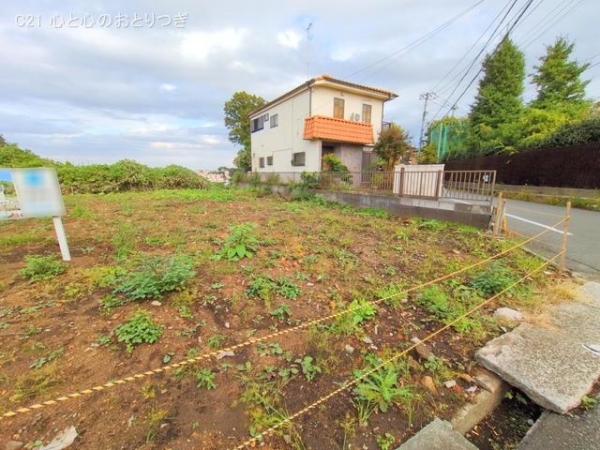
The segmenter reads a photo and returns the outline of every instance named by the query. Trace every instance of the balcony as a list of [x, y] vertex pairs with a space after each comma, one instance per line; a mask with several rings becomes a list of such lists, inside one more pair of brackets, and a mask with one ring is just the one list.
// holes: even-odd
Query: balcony
[[307, 140], [314, 140], [318, 139], [322, 140], [340, 142], [365, 145], [370, 144], [374, 144], [374, 134], [372, 124], [345, 120], [336, 118], [321, 116], [312, 116], [305, 119], [303, 138]]

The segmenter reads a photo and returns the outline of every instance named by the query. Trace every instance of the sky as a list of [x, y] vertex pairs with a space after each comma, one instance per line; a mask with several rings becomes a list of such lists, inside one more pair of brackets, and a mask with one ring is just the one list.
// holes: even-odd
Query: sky
[[[481, 65], [479, 61], [492, 49], [529, 0], [517, 0], [495, 37], [491, 35], [513, 1], [497, 0], [373, 0], [366, 2], [307, 0], [300, 2], [264, 1], [131, 0], [127, 1], [31, 0], [2, 0], [0, 15], [0, 135], [47, 158], [79, 164], [114, 162], [129, 158], [151, 166], [177, 164], [197, 170], [231, 166], [238, 148], [228, 141], [222, 106], [236, 91], [246, 91], [269, 100], [320, 74], [395, 91], [400, 97], [386, 104], [385, 119], [403, 125], [418, 144], [424, 103], [420, 94], [434, 91], [438, 96], [429, 102], [427, 120], [443, 117], [456, 102], [455, 116], [467, 115], [476, 93], [476, 81], [468, 87]], [[596, 35], [600, 13], [598, 0], [534, 0], [510, 34], [517, 45], [525, 52], [529, 75], [549, 44], [560, 35], [575, 43], [573, 58], [592, 65], [583, 75], [588, 80], [587, 97], [600, 100], [600, 54]], [[528, 78], [524, 98], [529, 101], [536, 93]], [[472, 68], [459, 83], [470, 64]]]

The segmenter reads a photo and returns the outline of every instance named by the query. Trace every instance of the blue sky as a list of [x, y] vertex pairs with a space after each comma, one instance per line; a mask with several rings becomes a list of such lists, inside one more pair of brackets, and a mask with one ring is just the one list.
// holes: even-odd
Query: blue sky
[[[202, 2], [187, 0], [153, 1], [53, 1], [4, 0], [0, 6], [0, 56], [5, 63], [0, 74], [0, 135], [48, 158], [77, 163], [113, 162], [127, 157], [152, 166], [178, 164], [195, 169], [211, 169], [232, 164], [237, 148], [227, 141], [227, 131], [223, 124], [223, 103], [238, 89], [270, 99], [307, 80], [307, 56], [310, 52], [310, 76], [323, 74], [393, 90], [400, 96], [386, 105], [386, 118], [406, 127], [417, 143], [423, 106], [419, 94], [436, 89], [438, 97], [429, 109], [429, 119], [438, 111], [458, 81], [440, 83], [447, 72], [458, 63], [458, 71], [469, 64], [492, 31], [484, 32], [508, 3], [500, 0], [412, 1], [373, 0], [362, 4], [344, 1], [306, 0], [302, 2], [242, 1]], [[595, 33], [600, 12], [600, 4], [594, 0], [533, 0], [523, 22], [513, 31], [513, 38], [526, 54], [529, 74], [546, 46], [562, 35], [575, 42], [575, 58], [595, 64], [600, 61]], [[584, 73], [589, 80], [588, 97], [597, 101], [600, 96], [600, 64]], [[407, 52], [402, 49], [461, 13], [462, 16]], [[457, 115], [467, 114], [475, 92], [475, 84], [458, 103]], [[308, 53], [305, 29], [312, 22]], [[519, 10], [528, 0], [518, 0], [512, 12]], [[481, 36], [485, 36], [466, 57], [465, 53]], [[527, 81], [526, 100], [535, 94]], [[453, 103], [464, 83], [448, 101]]]

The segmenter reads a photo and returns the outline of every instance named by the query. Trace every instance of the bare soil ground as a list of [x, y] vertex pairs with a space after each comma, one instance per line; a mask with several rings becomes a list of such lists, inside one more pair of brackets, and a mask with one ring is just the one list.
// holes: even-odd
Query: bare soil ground
[[[400, 291], [486, 258], [506, 248], [507, 242], [495, 241], [476, 230], [452, 224], [389, 217], [379, 212], [364, 212], [320, 202], [292, 202], [247, 191], [217, 189], [208, 191], [181, 191], [66, 197], [69, 215], [64, 219], [73, 257], [65, 272], [41, 281], [28, 281], [21, 273], [26, 255], [56, 255], [58, 250], [50, 220], [26, 220], [0, 223], [0, 414], [241, 343], [344, 310], [355, 299], [372, 300], [394, 294], [394, 300], [378, 304], [372, 315], [350, 325], [338, 318], [235, 350], [233, 356], [214, 358], [47, 407], [0, 420], [0, 447], [11, 439], [26, 443], [28, 449], [49, 441], [61, 430], [73, 424], [79, 433], [73, 449], [234, 449], [253, 435], [306, 407], [355, 377], [355, 371], [369, 367], [408, 347], [411, 337], [424, 337], [445, 323], [433, 307], [424, 307], [419, 292], [401, 296]], [[502, 331], [490, 315], [497, 302], [483, 309], [465, 330], [451, 329], [437, 336], [431, 346], [436, 358], [422, 361], [415, 355], [393, 362], [396, 379], [375, 391], [399, 390], [388, 408], [372, 408], [368, 420], [360, 421], [358, 405], [374, 406], [349, 388], [282, 427], [275, 435], [264, 438], [263, 448], [349, 449], [394, 448], [436, 416], [446, 418], [472, 397], [470, 377], [477, 370], [472, 354], [479, 344]], [[116, 291], [115, 274], [134, 270], [135, 264], [157, 255], [183, 255], [193, 261], [195, 276], [177, 289], [154, 300], [127, 302]], [[155, 343], [137, 345], [129, 353], [114, 331], [140, 309], [148, 312], [154, 322], [162, 326], [162, 335]], [[252, 221], [257, 242], [255, 257], [237, 260], [215, 259], [235, 225]], [[548, 271], [502, 300], [503, 304], [523, 306], [535, 303], [537, 291], [554, 278]], [[475, 274], [471, 271], [441, 285], [451, 301], [461, 302]], [[516, 277], [539, 264], [533, 257], [518, 251], [501, 263]], [[269, 289], [258, 290], [256, 280], [271, 280]], [[450, 378], [458, 382], [451, 390], [443, 386]], [[434, 387], [423, 382], [429, 376]]]

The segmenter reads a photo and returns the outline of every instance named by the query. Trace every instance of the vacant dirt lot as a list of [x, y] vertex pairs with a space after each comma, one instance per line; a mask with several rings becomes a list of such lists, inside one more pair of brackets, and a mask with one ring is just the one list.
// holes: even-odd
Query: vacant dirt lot
[[[0, 222], [0, 414], [230, 347], [351, 308], [352, 312], [213, 357], [0, 421], [0, 447], [12, 439], [32, 447], [49, 441], [61, 430], [73, 424], [80, 435], [72, 449], [231, 449], [332, 391], [408, 347], [411, 337], [424, 337], [539, 264], [537, 260], [521, 252], [429, 288], [405, 294], [403, 290], [489, 257], [510, 245], [487, 237], [476, 230], [439, 222], [388, 218], [384, 213], [343, 208], [322, 201], [292, 202], [247, 191], [217, 189], [202, 191], [182, 191], [66, 197], [69, 216], [64, 220], [74, 260], [65, 267], [51, 257], [59, 254], [50, 219]], [[393, 448], [435, 416], [446, 418], [470, 397], [471, 376], [476, 368], [471, 355], [478, 344], [500, 332], [499, 325], [488, 314], [497, 302], [435, 338], [432, 358], [414, 355], [395, 359], [382, 369], [279, 429], [262, 448], [338, 449], [343, 448]], [[504, 298], [501, 303], [522, 306], [536, 302], [536, 291], [553, 278], [546, 272]], [[449, 379], [458, 382], [451, 389], [443, 385]], [[387, 298], [373, 307], [370, 301]]]

